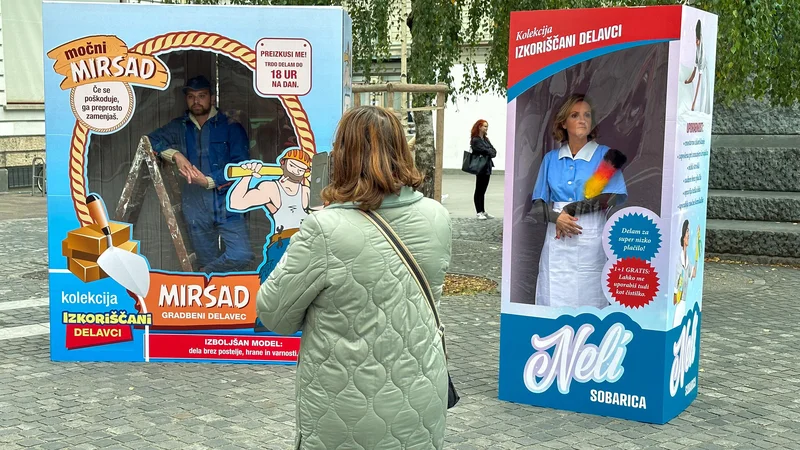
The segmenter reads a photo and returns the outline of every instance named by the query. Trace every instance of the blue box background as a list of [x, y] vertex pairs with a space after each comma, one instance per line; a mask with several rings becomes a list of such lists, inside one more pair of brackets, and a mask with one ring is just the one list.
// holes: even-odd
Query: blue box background
[[[196, 31], [216, 33], [238, 41], [252, 49], [260, 38], [305, 38], [312, 44], [312, 92], [299, 98], [308, 117], [315, 139], [317, 153], [330, 151], [336, 125], [342, 114], [341, 104], [349, 86], [344, 86], [343, 74], [344, 66], [342, 49], [349, 47], [351, 21], [342, 8], [332, 7], [213, 6], [53, 2], [43, 2], [43, 20], [46, 150], [48, 166], [48, 242], [50, 278], [51, 358], [57, 361], [143, 361], [142, 329], [134, 329], [132, 342], [69, 350], [64, 347], [66, 328], [62, 321], [62, 312], [105, 312], [115, 309], [124, 309], [130, 313], [135, 313], [134, 303], [123, 288], [109, 278], [86, 284], [66, 270], [66, 258], [62, 256], [61, 243], [69, 231], [80, 227], [70, 192], [69, 163], [72, 134], [76, 121], [70, 106], [70, 90], [62, 90], [59, 86], [64, 77], [53, 70], [54, 61], [46, 56], [47, 52], [70, 41], [88, 36], [107, 34], [117, 36], [130, 48], [143, 41], [169, 32]], [[108, 292], [118, 296], [120, 306], [107, 308], [96, 305], [63, 304], [61, 298], [63, 292]], [[274, 334], [240, 330], [201, 330], [204, 333], [269, 336]], [[92, 192], [92, 186], [86, 186], [86, 193]], [[219, 360], [214, 362], [244, 362]]]

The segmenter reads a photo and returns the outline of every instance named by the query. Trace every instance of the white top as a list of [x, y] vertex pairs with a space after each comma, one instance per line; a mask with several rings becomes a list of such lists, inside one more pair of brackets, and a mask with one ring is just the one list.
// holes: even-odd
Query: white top
[[293, 196], [287, 193], [280, 182], [276, 181], [281, 200], [280, 207], [273, 215], [273, 218], [276, 228], [282, 226], [285, 230], [298, 228], [307, 214], [303, 208], [302, 199], [303, 199], [301, 186], [298, 186], [298, 191]]

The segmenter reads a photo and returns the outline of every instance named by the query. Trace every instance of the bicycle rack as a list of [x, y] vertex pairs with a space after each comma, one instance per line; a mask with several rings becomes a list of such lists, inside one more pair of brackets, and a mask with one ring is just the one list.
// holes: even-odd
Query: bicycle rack
[[[46, 186], [46, 163], [43, 157], [34, 157], [32, 163], [32, 177], [31, 196], [35, 195], [36, 185], [36, 180], [41, 178], [42, 182], [42, 187], [41, 194], [43, 197], [46, 193], [47, 184]], [[42, 169], [42, 175], [37, 175], [37, 162], [40, 162]]]

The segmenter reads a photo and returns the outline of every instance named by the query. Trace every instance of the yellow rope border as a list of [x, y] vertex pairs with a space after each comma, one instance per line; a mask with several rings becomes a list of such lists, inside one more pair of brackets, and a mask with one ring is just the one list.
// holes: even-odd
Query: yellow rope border
[[[181, 49], [210, 50], [227, 56], [242, 63], [254, 71], [256, 67], [256, 54], [252, 49], [237, 41], [214, 33], [196, 32], [172, 32], [149, 39], [132, 47], [129, 51], [146, 55], [153, 55]], [[82, 227], [93, 223], [86, 204], [85, 155], [89, 128], [80, 121], [76, 120], [70, 151], [70, 171], [71, 193], [77, 216]], [[298, 136], [301, 149], [313, 156], [316, 152], [315, 138], [305, 111], [297, 96], [279, 96], [280, 100], [287, 111]]]
[[88, 127], [80, 121], [76, 121], [73, 133], [73, 138], [71, 143], [69, 169], [70, 167], [70, 179], [71, 191], [76, 213], [82, 227], [93, 223], [86, 202], [86, 195], [84, 171], [85, 169], [85, 153], [87, 141]]

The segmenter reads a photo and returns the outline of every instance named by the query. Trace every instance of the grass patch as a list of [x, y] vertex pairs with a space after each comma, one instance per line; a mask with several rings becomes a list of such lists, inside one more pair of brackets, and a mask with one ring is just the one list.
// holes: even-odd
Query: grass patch
[[495, 291], [497, 287], [497, 283], [487, 278], [477, 276], [450, 274], [446, 274], [443, 290], [443, 295], [448, 296], [474, 295], [484, 293], [490, 293]]

